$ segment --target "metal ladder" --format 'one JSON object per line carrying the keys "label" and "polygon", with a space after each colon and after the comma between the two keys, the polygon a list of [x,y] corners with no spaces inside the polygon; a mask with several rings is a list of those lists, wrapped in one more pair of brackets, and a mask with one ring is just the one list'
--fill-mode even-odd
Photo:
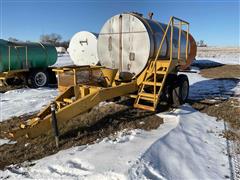
{"label": "metal ladder", "polygon": [[[173,49],[173,38],[174,20],[180,21],[179,22],[179,30],[178,51],[178,61],[180,60],[181,42],[180,44],[181,39],[182,27],[183,24],[189,25],[188,23],[180,19],[175,17],[171,17],[162,39],[156,56],[154,60],[151,60],[147,67],[147,69],[145,72],[143,80],[141,84],[136,98],[134,103],[134,107],[146,110],[155,111],[157,107],[161,93],[165,84],[165,82],[169,72],[169,70],[172,64],[173,54],[172,47]],[[170,59],[160,60],[158,58],[162,48],[165,39],[169,30],[171,30],[170,39]],[[187,28],[186,52],[188,51],[188,34],[189,28]],[[187,60],[187,54],[189,53],[186,53],[186,58]],[[151,88],[150,92],[147,90]]]}

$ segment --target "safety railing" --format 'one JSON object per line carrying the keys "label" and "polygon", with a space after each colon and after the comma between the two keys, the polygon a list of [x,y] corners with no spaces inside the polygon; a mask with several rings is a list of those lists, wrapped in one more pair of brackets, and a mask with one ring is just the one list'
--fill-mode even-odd
{"label": "safety railing", "polygon": [[[152,63],[153,67],[154,68],[150,68],[153,69],[154,73],[154,84],[156,84],[157,80],[157,65],[156,63],[159,57],[159,55],[162,49],[163,44],[166,39],[167,35],[170,29],[170,60],[169,65],[167,69],[167,73],[168,71],[170,66],[173,58],[173,38],[174,28],[178,25],[179,34],[178,35],[178,63],[180,63],[181,55],[181,40],[183,28],[183,26],[186,26],[186,47],[185,51],[186,55],[185,57],[187,61],[188,55],[189,37],[189,23],[179,18],[172,16],[169,21],[169,22],[165,31],[162,39],[158,49],[157,54],[154,60],[154,63]],[[154,86],[154,100],[155,100],[157,96],[155,95],[157,94],[156,90],[156,86]],[[165,82],[166,76],[164,76],[163,82]],[[177,20],[178,24],[175,23]],[[161,91],[161,90],[159,91],[160,93]],[[162,87],[160,88],[162,89]]]}

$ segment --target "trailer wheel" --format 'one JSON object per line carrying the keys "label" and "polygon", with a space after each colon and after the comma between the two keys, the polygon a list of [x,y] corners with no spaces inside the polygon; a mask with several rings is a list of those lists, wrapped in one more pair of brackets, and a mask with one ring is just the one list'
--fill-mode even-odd
{"label": "trailer wheel", "polygon": [[178,107],[186,102],[187,99],[189,94],[189,84],[188,77],[185,75],[182,74],[177,77],[177,81],[173,88],[172,87],[172,92],[171,96],[172,106],[174,107]]}
{"label": "trailer wheel", "polygon": [[47,86],[49,81],[49,77],[47,72],[42,70],[37,70],[39,71],[34,71],[30,73],[28,79],[28,83],[29,87],[33,88],[37,88]]}

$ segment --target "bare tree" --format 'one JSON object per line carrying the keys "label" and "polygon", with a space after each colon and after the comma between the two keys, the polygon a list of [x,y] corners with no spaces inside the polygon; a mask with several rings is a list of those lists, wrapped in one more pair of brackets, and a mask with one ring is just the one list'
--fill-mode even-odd
{"label": "bare tree", "polygon": [[197,46],[200,47],[207,47],[207,44],[203,42],[205,41],[203,40],[201,40],[197,42]]}
{"label": "bare tree", "polygon": [[62,38],[62,36],[58,34],[54,33],[50,34],[42,35],[40,37],[40,41],[44,43],[49,43],[55,45],[57,45],[59,42],[60,44],[60,42]]}
{"label": "bare tree", "polygon": [[11,37],[9,37],[8,40],[12,42],[18,42],[19,40],[15,38]]}
{"label": "bare tree", "polygon": [[61,41],[63,42],[60,42],[55,46],[64,47],[66,50],[69,46],[69,41]]}

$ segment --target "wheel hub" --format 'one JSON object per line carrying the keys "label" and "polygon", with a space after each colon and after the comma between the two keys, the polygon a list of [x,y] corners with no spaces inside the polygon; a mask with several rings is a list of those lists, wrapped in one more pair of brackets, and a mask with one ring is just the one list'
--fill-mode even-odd
{"label": "wheel hub", "polygon": [[46,86],[47,78],[46,76],[45,73],[41,72],[38,72],[35,77],[35,83],[40,87],[44,86],[45,84]]}

